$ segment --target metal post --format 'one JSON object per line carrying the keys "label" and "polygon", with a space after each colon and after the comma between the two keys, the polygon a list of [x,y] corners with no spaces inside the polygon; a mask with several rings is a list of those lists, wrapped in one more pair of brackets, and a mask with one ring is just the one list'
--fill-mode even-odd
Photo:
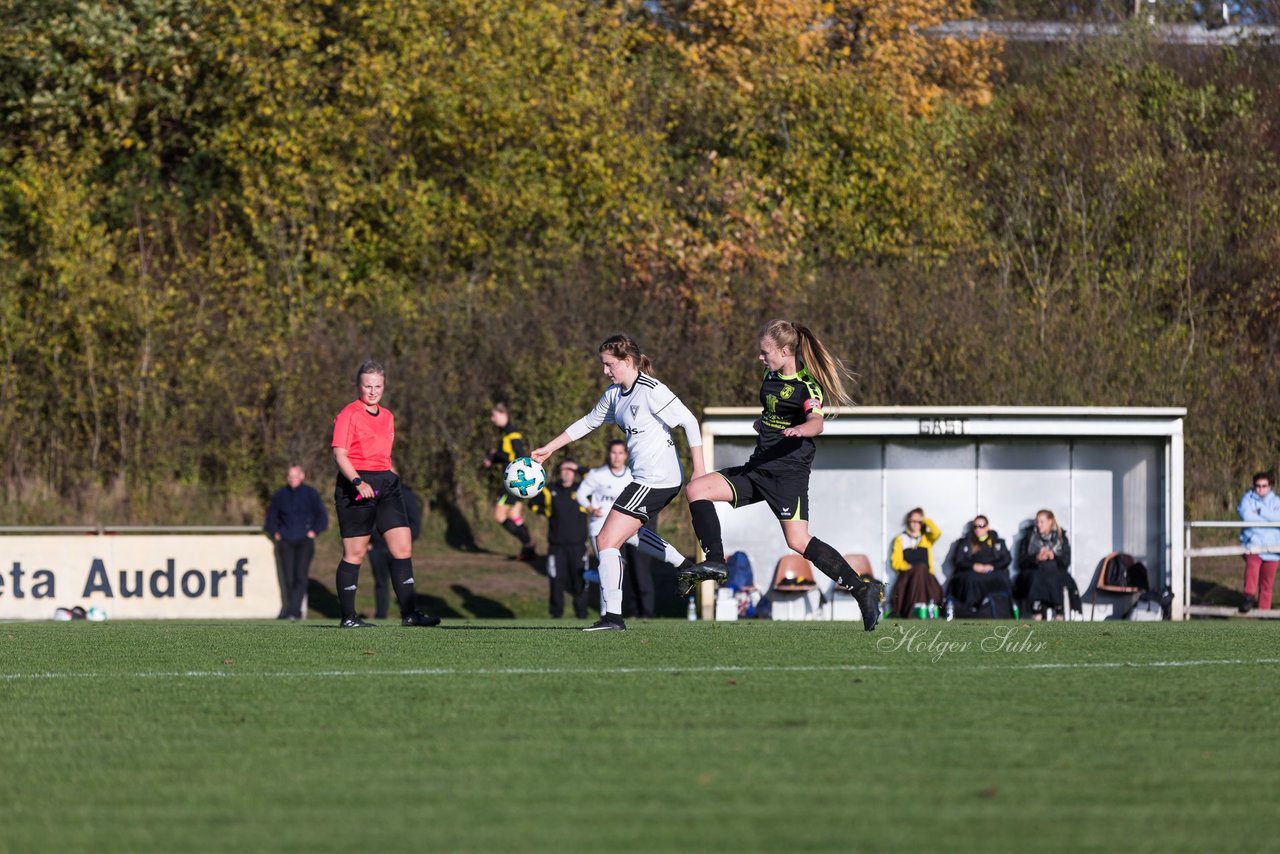
{"label": "metal post", "polygon": [[1181,602],[1179,606],[1179,620],[1185,620],[1189,619],[1187,608],[1189,604],[1191,568],[1192,525],[1184,523],[1184,567]]}

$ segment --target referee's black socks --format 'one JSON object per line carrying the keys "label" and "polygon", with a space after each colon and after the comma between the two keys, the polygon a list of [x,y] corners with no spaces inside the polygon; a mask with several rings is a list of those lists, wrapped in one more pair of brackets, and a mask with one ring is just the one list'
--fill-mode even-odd
{"label": "referee's black socks", "polygon": [[390,562],[390,573],[395,593],[402,617],[407,616],[415,610],[416,604],[415,588],[411,558],[392,558]]}
{"label": "referee's black socks", "polygon": [[816,537],[812,537],[802,556],[810,561],[821,571],[855,594],[860,593],[867,583],[854,572],[848,563],[836,549]]}
{"label": "referee's black socks", "polygon": [[705,555],[705,561],[724,563],[725,559],[720,522],[712,501],[703,499],[690,502],[689,506],[695,534]]}
{"label": "referee's black socks", "polygon": [[359,566],[343,560],[338,563],[336,578],[337,593],[340,604],[342,620],[353,619],[357,616],[355,607]]}

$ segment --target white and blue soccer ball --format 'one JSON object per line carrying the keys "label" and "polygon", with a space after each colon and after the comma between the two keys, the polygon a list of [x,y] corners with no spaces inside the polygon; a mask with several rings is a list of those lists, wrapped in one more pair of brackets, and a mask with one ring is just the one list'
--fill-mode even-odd
{"label": "white and blue soccer ball", "polygon": [[546,474],[542,465],[529,457],[519,457],[508,464],[504,472],[504,486],[508,493],[514,497],[522,499],[527,499],[539,494],[546,487]]}

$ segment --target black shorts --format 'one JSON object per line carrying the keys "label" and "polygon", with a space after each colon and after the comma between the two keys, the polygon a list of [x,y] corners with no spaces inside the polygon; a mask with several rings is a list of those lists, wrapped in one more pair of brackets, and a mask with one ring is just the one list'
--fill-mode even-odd
{"label": "black shorts", "polygon": [[398,475],[390,471],[359,471],[360,478],[375,490],[374,499],[362,499],[355,487],[342,475],[338,474],[335,487],[334,500],[341,538],[371,536],[375,529],[382,533],[398,527],[409,527],[409,520],[402,495]]}
{"label": "black shorts", "polygon": [[647,521],[670,503],[681,492],[681,487],[659,488],[650,487],[633,481],[624,487],[612,506],[612,510],[639,519],[642,523]]}
{"label": "black shorts", "polygon": [[762,467],[739,466],[725,469],[718,472],[729,484],[734,494],[732,504],[735,508],[746,506],[763,501],[767,503],[779,521],[808,521],[808,479],[789,472],[783,477]]}
{"label": "black shorts", "polygon": [[495,506],[513,506],[524,501],[526,499],[519,498],[509,493],[505,488],[500,486],[494,500]]}

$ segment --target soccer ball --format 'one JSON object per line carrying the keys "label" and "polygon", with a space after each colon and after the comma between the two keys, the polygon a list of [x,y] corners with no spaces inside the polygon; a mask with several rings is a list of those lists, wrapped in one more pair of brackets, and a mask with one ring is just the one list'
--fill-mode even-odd
{"label": "soccer ball", "polygon": [[543,490],[546,484],[546,474],[542,465],[529,457],[520,457],[508,464],[504,472],[503,480],[504,486],[509,494],[517,498],[529,498],[538,494]]}

